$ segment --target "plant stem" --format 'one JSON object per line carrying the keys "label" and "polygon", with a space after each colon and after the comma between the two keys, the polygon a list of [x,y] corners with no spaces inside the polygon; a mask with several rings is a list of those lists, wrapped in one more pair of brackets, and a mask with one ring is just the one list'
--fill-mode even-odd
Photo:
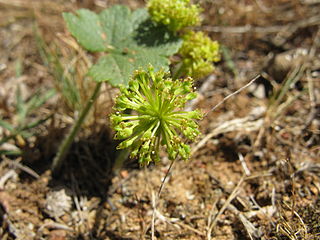
{"label": "plant stem", "polygon": [[118,154],[115,160],[112,172],[116,174],[117,175],[119,171],[120,171],[124,164],[125,160],[129,157],[130,153],[129,149],[125,149],[118,151]]}
{"label": "plant stem", "polygon": [[99,82],[98,84],[97,82],[95,89],[93,93],[87,102],[86,105],[81,112],[79,117],[74,124],[71,129],[69,133],[63,141],[59,147],[58,152],[53,161],[51,168],[51,169],[54,175],[55,174],[60,170],[63,160],[64,160],[75,137],[79,131],[81,126],[85,119],[88,114],[89,111],[93,105],[99,94],[102,83],[103,82]]}
{"label": "plant stem", "polygon": [[169,175],[170,172],[176,159],[172,160],[164,178],[163,179],[159,188],[157,196],[153,196],[155,195],[153,193],[152,204],[153,212],[152,216],[151,227],[151,239],[154,240],[155,238],[155,226],[156,214],[157,202],[160,198],[162,190],[164,186],[166,180]]}

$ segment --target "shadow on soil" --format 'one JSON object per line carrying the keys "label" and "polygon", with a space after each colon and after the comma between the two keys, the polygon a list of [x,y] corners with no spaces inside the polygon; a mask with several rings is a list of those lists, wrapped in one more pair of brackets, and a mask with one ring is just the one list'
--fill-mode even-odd
{"label": "shadow on soil", "polygon": [[[111,181],[114,175],[112,170],[114,165],[114,159],[116,159],[116,143],[112,138],[109,130],[105,128],[94,133],[73,143],[59,173],[53,176],[51,172],[50,167],[56,151],[61,140],[61,136],[65,136],[61,133],[61,129],[56,129],[52,131],[46,136],[39,138],[36,144],[32,148],[26,149],[23,158],[22,163],[34,171],[41,176],[45,174],[50,176],[47,186],[49,188],[48,192],[55,191],[63,189],[70,193],[72,198],[75,196],[79,198],[79,196],[91,199],[94,197],[99,199],[99,203],[96,207],[98,210],[95,219],[95,223],[90,235],[96,239],[97,229],[102,218],[107,217],[98,209],[103,209],[104,204],[108,201],[108,192],[111,185]],[[27,173],[21,173],[21,177],[22,181],[34,181]],[[107,236],[111,239],[125,239],[115,235],[110,232],[106,232]],[[77,236],[76,239],[82,239],[82,236]]]}

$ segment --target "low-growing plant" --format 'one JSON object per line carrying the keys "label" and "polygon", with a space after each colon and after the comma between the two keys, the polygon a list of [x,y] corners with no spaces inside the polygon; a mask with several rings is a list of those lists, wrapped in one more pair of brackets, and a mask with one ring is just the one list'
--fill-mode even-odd
{"label": "low-growing plant", "polygon": [[[145,164],[158,159],[159,145],[165,145],[171,159],[179,155],[184,159],[189,158],[190,150],[188,145],[184,144],[178,134],[183,133],[190,141],[198,134],[197,125],[193,120],[199,119],[201,115],[199,112],[184,112],[183,107],[186,101],[195,97],[192,87],[192,80],[186,76],[196,71],[185,71],[190,65],[182,64],[172,79],[164,72],[169,70],[169,57],[181,51],[181,58],[187,57],[188,48],[182,44],[190,33],[186,34],[186,28],[200,23],[200,7],[190,4],[190,0],[156,1],[150,0],[148,4],[148,10],[143,8],[132,11],[125,6],[116,5],[103,11],[99,15],[86,9],[81,9],[74,13],[64,13],[63,16],[70,32],[83,47],[90,52],[100,52],[100,57],[97,61],[89,70],[87,75],[97,82],[94,92],[81,112],[70,132],[61,145],[53,162],[52,169],[56,172],[59,168],[72,142],[98,94],[102,83],[107,82],[116,87],[120,87],[121,94],[117,99],[116,111],[120,114],[112,114],[112,122],[117,132],[116,139],[130,137],[118,146],[120,150],[133,143],[131,156],[140,158],[140,163]],[[193,48],[199,48],[200,53],[207,53],[204,57],[206,63],[218,60],[218,45],[202,34],[200,39],[205,39],[199,44],[194,44]],[[197,69],[201,74],[197,73],[197,77],[209,73],[207,65],[196,63]],[[136,103],[142,106],[136,108],[131,105],[134,94]],[[190,61],[201,61],[199,56],[193,58],[189,57]],[[210,57],[207,51],[214,51],[214,57]],[[127,104],[120,109],[121,101],[125,101]],[[185,76],[185,80],[175,80],[181,76]],[[130,111],[139,113],[135,118]],[[120,117],[125,117],[123,121],[119,121]],[[201,72],[203,66],[207,69]],[[131,122],[127,117],[132,116]],[[187,49],[182,52],[181,47]],[[139,135],[142,130],[145,134]],[[127,110],[124,114],[121,110]],[[135,72],[132,78],[129,77]]]}
{"label": "low-growing plant", "polygon": [[[22,97],[19,85],[16,92],[15,117],[14,124],[11,124],[10,122],[0,118],[0,126],[8,131],[8,134],[4,136],[0,139],[0,146],[10,141],[10,140],[14,140],[17,142],[26,142],[24,141],[35,134],[32,130],[42,124],[49,119],[52,115],[46,117],[41,119],[32,117],[36,110],[37,110],[49,99],[56,93],[53,89],[43,93],[39,91],[26,100],[25,101]],[[22,154],[22,150],[20,149],[19,144],[15,144],[18,150],[0,150],[0,154],[11,155],[18,155]]]}
{"label": "low-growing plant", "polygon": [[93,87],[94,87],[94,83],[84,76],[87,72],[87,66],[89,63],[79,56],[80,54],[72,48],[62,49],[65,46],[61,44],[61,40],[51,42],[50,45],[45,42],[43,34],[37,25],[35,25],[34,30],[36,38],[36,44],[42,61],[48,68],[50,73],[54,78],[54,84],[57,91],[61,96],[66,110],[67,110],[74,114],[80,111],[88,100],[90,92],[87,91]]}

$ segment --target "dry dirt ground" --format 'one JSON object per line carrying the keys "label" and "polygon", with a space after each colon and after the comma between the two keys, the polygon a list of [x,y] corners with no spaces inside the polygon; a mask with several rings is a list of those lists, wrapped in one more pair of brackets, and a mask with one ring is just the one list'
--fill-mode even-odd
{"label": "dry dirt ground", "polygon": [[[214,239],[219,240],[248,239],[303,240],[320,239],[320,57],[320,2],[316,0],[235,0],[197,1],[203,8],[203,26],[199,27],[222,45],[222,58],[211,75],[196,82],[200,97],[190,105],[202,109],[209,114],[200,122],[202,135],[198,141],[192,145],[193,157],[187,162],[175,162],[168,174],[169,163],[164,154],[161,163],[141,169],[134,160],[126,161],[121,168],[114,164],[116,143],[112,139],[107,116],[111,112],[115,90],[106,85],[92,113],[72,147],[59,176],[51,176],[50,165],[60,142],[73,120],[77,108],[64,99],[58,84],[61,77],[73,77],[80,94],[80,102],[90,94],[90,83],[82,80],[94,57],[83,51],[68,33],[60,13],[85,7],[97,11],[116,3],[128,4],[132,9],[145,5],[138,1],[73,0],[0,0],[0,118],[14,125],[18,122],[16,103],[19,88],[21,97],[25,102],[39,90],[57,89],[56,95],[27,117],[27,121],[48,117],[47,121],[30,130],[31,136],[17,136],[1,145],[0,150],[23,150],[20,156],[0,155],[0,239],[49,239],[53,240],[76,239],[127,239]],[[224,102],[212,112],[212,108],[230,94],[244,86],[257,75],[261,76],[252,84]],[[167,172],[167,177],[159,199],[157,192]],[[8,131],[0,127],[0,139],[8,135]]]}

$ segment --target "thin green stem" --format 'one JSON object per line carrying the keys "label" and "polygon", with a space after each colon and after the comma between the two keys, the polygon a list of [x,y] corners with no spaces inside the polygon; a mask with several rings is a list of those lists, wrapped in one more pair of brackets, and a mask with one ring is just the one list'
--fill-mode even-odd
{"label": "thin green stem", "polygon": [[114,163],[113,167],[113,171],[111,171],[117,175],[123,166],[125,161],[129,156],[130,155],[130,151],[127,147],[127,149],[122,149],[124,150],[119,151]]}
{"label": "thin green stem", "polygon": [[166,180],[169,175],[169,173],[170,173],[174,163],[176,159],[172,160],[168,169],[165,175],[165,176],[162,181],[158,191],[158,198],[159,200],[162,192],[162,190],[163,188]]}
{"label": "thin green stem", "polygon": [[89,111],[93,105],[99,94],[102,83],[103,82],[98,82],[100,83],[97,83],[94,91],[92,95],[88,101],[87,101],[86,105],[82,111],[81,112],[79,117],[74,124],[71,129],[69,133],[63,141],[59,147],[58,152],[54,159],[51,167],[52,171],[54,174],[58,173],[65,158],[74,139],[78,133],[82,124],[84,121],[89,112]]}

